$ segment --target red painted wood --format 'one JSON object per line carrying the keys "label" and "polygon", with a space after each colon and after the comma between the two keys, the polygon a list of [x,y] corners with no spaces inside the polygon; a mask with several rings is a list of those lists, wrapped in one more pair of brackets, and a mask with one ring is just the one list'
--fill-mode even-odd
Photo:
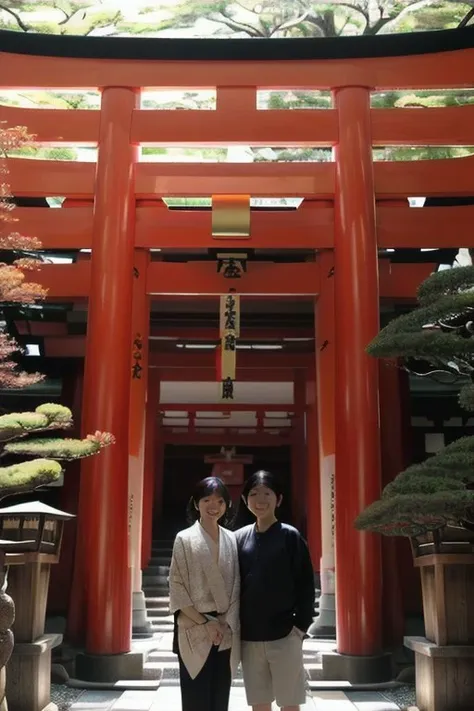
{"label": "red painted wood", "polygon": [[86,652],[93,654],[118,654],[130,651],[131,633],[131,586],[128,533],[128,457],[130,369],[130,343],[132,312],[133,273],[134,195],[133,166],[137,153],[129,141],[131,117],[136,101],[136,94],[132,89],[106,88],[103,93],[93,230],[93,244],[84,391],[83,426],[85,431],[102,430],[112,432],[117,442],[98,456],[82,461],[80,508],[81,541],[85,566],[86,622]]}
{"label": "red painted wood", "polygon": [[358,532],[353,528],[356,515],[380,495],[380,461],[378,383],[378,362],[365,353],[366,346],[379,330],[378,258],[375,225],[375,208],[370,119],[370,91],[360,87],[349,87],[336,92],[336,99],[339,116],[339,141],[336,158],[337,192],[335,206],[335,238],[336,368],[338,380],[336,390],[336,474],[335,495],[336,517],[336,596],[338,651],[343,654],[358,655],[372,655],[381,652],[382,632],[381,540],[379,536]]}
{"label": "red painted wood", "polygon": [[150,369],[149,373],[146,409],[145,454],[142,526],[142,569],[146,568],[150,561],[152,548],[153,508],[157,461],[156,455],[159,436],[161,428],[158,413],[160,394],[160,385],[159,372],[155,369]]}
{"label": "red painted wood", "polygon": [[316,384],[314,379],[306,383],[306,401],[307,405],[306,416],[306,458],[307,466],[306,489],[306,534],[314,569],[319,571],[322,550],[321,527],[320,461],[317,405],[316,400]]}

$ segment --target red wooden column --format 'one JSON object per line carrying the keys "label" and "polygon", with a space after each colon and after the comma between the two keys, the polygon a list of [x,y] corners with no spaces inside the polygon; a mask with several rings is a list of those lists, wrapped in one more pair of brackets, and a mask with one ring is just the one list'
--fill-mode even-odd
{"label": "red wooden column", "polygon": [[306,463],[305,430],[306,386],[306,374],[304,370],[295,370],[294,377],[294,398],[295,416],[293,419],[293,427],[291,451],[291,505],[293,524],[299,529],[304,531],[305,527],[306,487]]}
{"label": "red wooden column", "polygon": [[[335,93],[339,124],[339,141],[336,151],[335,238],[335,314],[337,386],[336,391],[336,476],[335,480],[336,602],[337,644],[339,652],[345,655],[378,655],[381,651],[382,607],[381,542],[379,536],[357,532],[354,528],[354,520],[359,512],[380,496],[380,443],[377,360],[368,356],[364,349],[379,330],[378,260],[376,234],[369,90],[363,87],[345,87]],[[362,675],[363,666],[357,667]]]}
{"label": "red wooden column", "polygon": [[321,547],[321,510],[320,481],[319,443],[318,428],[318,414],[317,410],[315,377],[313,372],[306,383],[306,452],[307,470],[306,493],[306,533],[314,570],[320,571]]}
{"label": "red wooden column", "polygon": [[[409,465],[410,459],[408,449],[408,433],[410,429],[410,410],[408,374],[400,368],[397,359],[379,360],[381,436],[382,484],[384,487]],[[409,564],[412,560],[410,546],[408,540],[391,537],[382,537],[383,566],[384,612],[384,641],[390,648],[402,645],[405,624],[403,590],[407,583],[412,594],[419,590],[419,571]]]}
{"label": "red wooden column", "polygon": [[103,89],[96,181],[91,264],[91,277],[84,386],[83,431],[102,430],[112,432],[116,438],[116,444],[106,449],[102,455],[85,460],[82,464],[80,511],[83,535],[81,539],[85,564],[86,628],[86,655],[78,656],[76,673],[81,678],[96,681],[109,681],[126,672],[134,675],[119,678],[138,678],[138,663],[134,655],[120,656],[130,651],[131,635],[131,576],[129,556],[128,467],[130,384],[130,343],[132,312],[135,206],[134,189],[136,150],[130,143],[132,115],[137,103],[138,92],[128,88],[112,87]]}
{"label": "red wooden column", "polygon": [[160,414],[156,423],[156,429],[154,454],[156,463],[155,468],[154,493],[153,528],[159,527],[163,520],[164,486],[165,444],[164,429],[162,425],[162,415]]}
{"label": "red wooden column", "polygon": [[334,255],[332,251],[323,251],[317,256],[321,271],[321,288],[315,309],[315,345],[317,428],[312,435],[308,426],[308,440],[311,436],[318,443],[319,455],[320,483],[321,551],[320,573],[321,583],[321,594],[319,602],[319,615],[310,629],[311,635],[335,636],[335,571],[334,548],[334,487],[335,465],[335,396],[336,392],[335,347],[334,262]]}
{"label": "red wooden column", "polygon": [[146,408],[145,462],[144,477],[142,529],[142,570],[149,565],[152,553],[153,525],[154,511],[155,481],[157,474],[157,450],[159,430],[159,414],[160,380],[159,370],[155,368],[149,368]]}
{"label": "red wooden column", "polygon": [[142,589],[142,570],[141,565],[142,539],[146,424],[146,410],[149,368],[148,369],[150,314],[150,298],[146,291],[147,272],[150,259],[149,250],[135,249],[134,260],[133,302],[131,342],[130,389],[129,465],[129,514],[130,536],[130,556],[132,571],[132,634],[141,637],[147,635],[152,636],[151,624],[148,620],[144,593]]}

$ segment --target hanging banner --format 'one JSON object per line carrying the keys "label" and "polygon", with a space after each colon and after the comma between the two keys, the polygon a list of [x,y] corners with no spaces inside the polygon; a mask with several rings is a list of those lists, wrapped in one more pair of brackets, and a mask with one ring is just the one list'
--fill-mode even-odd
{"label": "hanging banner", "polygon": [[217,364],[217,378],[221,383],[221,399],[226,400],[233,399],[233,384],[236,378],[236,352],[237,338],[240,332],[240,297],[233,293],[229,293],[220,297],[220,345],[218,349]]}
{"label": "hanging banner", "polygon": [[236,380],[236,340],[235,335],[231,332],[227,332],[221,339],[221,375],[220,380],[224,381],[229,378],[232,380]]}
{"label": "hanging banner", "polygon": [[220,297],[220,334],[221,338],[227,331],[232,331],[238,339],[240,336],[240,296],[234,293],[230,293]]}

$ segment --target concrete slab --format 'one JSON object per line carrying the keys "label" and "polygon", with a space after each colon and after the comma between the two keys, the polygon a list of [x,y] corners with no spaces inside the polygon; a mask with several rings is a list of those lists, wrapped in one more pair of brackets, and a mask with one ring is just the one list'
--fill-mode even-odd
{"label": "concrete slab", "polygon": [[390,701],[380,693],[365,691],[347,691],[346,695],[352,702],[357,710],[358,711],[400,711],[400,707],[395,703]]}
{"label": "concrete slab", "polygon": [[70,711],[110,711],[112,706],[122,695],[122,691],[87,691],[71,706]]}
{"label": "concrete slab", "polygon": [[340,691],[319,691],[312,694],[313,707],[314,711],[356,711],[353,703],[349,700],[344,692]]}

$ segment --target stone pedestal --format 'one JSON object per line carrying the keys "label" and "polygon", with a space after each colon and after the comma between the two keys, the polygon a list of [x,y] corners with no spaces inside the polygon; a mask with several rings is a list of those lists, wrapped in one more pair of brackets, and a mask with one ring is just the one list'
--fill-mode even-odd
{"label": "stone pedestal", "polygon": [[106,683],[122,681],[134,681],[143,680],[143,672],[144,658],[142,653],[131,653],[111,655],[94,655],[83,653],[78,654],[76,658],[75,669],[75,675],[78,680],[90,682],[102,682]]}
{"label": "stone pedestal", "polygon": [[132,593],[132,634],[133,638],[138,639],[151,638],[153,635],[152,623],[148,620],[147,616],[146,601],[143,591],[142,591]]}
{"label": "stone pedestal", "polygon": [[323,593],[320,598],[319,603],[319,614],[314,620],[308,631],[311,636],[318,638],[327,638],[332,639],[336,637],[335,597],[334,594]]}
{"label": "stone pedestal", "polygon": [[392,662],[392,658],[390,654],[383,654],[375,656],[361,656],[345,655],[334,652],[322,654],[323,679],[329,681],[346,681],[352,684],[375,684],[390,681],[393,677]]}
{"label": "stone pedestal", "polygon": [[50,681],[51,673],[51,650],[62,643],[62,635],[52,634],[40,636],[35,642],[16,643],[7,668],[7,683],[6,687],[9,711],[57,711],[56,705],[51,703],[50,697],[51,685]]}
{"label": "stone pedestal", "polygon": [[45,634],[45,622],[51,563],[57,563],[57,556],[35,552],[24,554],[17,562],[14,557],[9,557],[9,590],[15,602],[15,621],[12,629],[15,640],[14,650],[7,669],[7,695],[9,711],[52,711],[57,708],[50,700],[51,650],[62,643],[62,634]]}
{"label": "stone pedestal", "polygon": [[34,642],[44,634],[50,575],[51,562],[55,562],[52,556],[37,554],[29,554],[31,559],[23,565],[10,565],[8,576],[8,591],[15,603],[15,621],[13,627],[15,643]]}

